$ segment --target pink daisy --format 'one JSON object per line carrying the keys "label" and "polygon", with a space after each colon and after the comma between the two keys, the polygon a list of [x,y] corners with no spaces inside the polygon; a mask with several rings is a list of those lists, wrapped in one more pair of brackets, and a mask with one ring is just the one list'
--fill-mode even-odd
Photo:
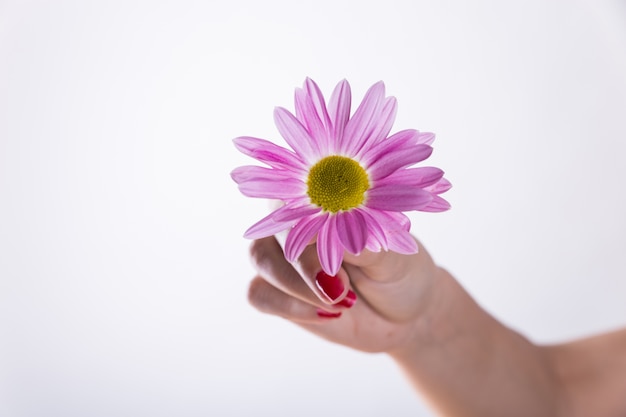
{"label": "pink daisy", "polygon": [[319,88],[311,79],[307,79],[302,89],[295,89],[296,116],[280,106],[275,109],[274,116],[277,129],[293,151],[261,139],[250,137],[239,137],[234,140],[236,148],[270,167],[241,166],[230,174],[244,196],[282,200],[284,204],[248,229],[243,236],[256,240],[288,229],[284,250],[287,261],[294,261],[300,256],[307,245],[316,239],[318,256],[323,270],[330,275],[336,275],[342,263],[344,251],[359,255],[365,248],[371,251],[390,250],[405,254],[417,253],[417,243],[409,233],[410,221],[402,212],[411,210],[438,212],[449,209],[449,203],[438,195],[452,187],[439,168],[431,167],[410,167],[430,157],[434,134],[415,130],[402,130],[388,137],[395,118],[397,103],[395,97],[385,97],[384,82],[375,83],[368,91],[354,114],[350,118],[351,94],[349,83],[344,79],[335,88],[327,105]]}

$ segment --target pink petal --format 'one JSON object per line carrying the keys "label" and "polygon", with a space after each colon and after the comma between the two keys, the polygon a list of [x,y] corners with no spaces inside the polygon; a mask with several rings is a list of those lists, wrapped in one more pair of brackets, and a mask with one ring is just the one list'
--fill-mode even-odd
{"label": "pink petal", "polygon": [[368,167],[368,171],[372,180],[376,181],[389,175],[402,168],[415,164],[428,158],[432,154],[433,148],[427,145],[416,145],[409,149],[397,149],[379,156],[380,157]]}
{"label": "pink petal", "polygon": [[417,141],[418,144],[423,144],[430,145],[434,142],[435,138],[435,134],[430,132],[419,132],[418,138]]}
{"label": "pink petal", "polygon": [[285,244],[285,257],[289,262],[293,262],[298,259],[306,247],[319,231],[322,226],[328,218],[328,213],[324,213],[320,215],[313,215],[302,219],[290,230],[287,236]]}
{"label": "pink petal", "polygon": [[291,227],[296,221],[292,219],[283,221],[278,221],[275,219],[274,212],[264,218],[252,226],[244,233],[244,237],[250,239],[257,239],[273,235]]}
{"label": "pink petal", "polygon": [[389,97],[385,99],[385,101],[380,116],[379,116],[374,129],[369,137],[367,146],[363,146],[363,149],[367,149],[385,139],[391,130],[392,127],[395,120],[397,108],[397,100],[393,97]]}
{"label": "pink petal", "polygon": [[433,200],[426,206],[418,210],[428,212],[442,212],[450,209],[450,203],[441,197],[437,195],[433,195]]}
{"label": "pink petal", "polygon": [[331,133],[332,123],[329,116],[326,106],[324,97],[321,91],[317,85],[314,81],[307,77],[305,81],[304,89],[310,97],[320,119],[326,128],[329,137]]}
{"label": "pink petal", "polygon": [[366,245],[366,249],[371,252],[377,253],[383,250],[387,251],[387,249],[382,249],[382,247],[379,242],[375,239],[369,237]]}
{"label": "pink petal", "polygon": [[343,259],[343,253],[344,249],[338,237],[336,221],[337,216],[330,216],[326,222],[319,231],[317,241],[317,250],[319,259],[323,270],[328,274],[333,276],[337,274],[341,266]]}
{"label": "pink petal", "polygon": [[389,250],[399,253],[406,254],[410,254],[417,253],[418,249],[416,241],[409,233],[410,227],[410,221],[408,217],[402,213],[375,211],[370,211],[371,214],[378,220],[385,231],[385,235]]}
{"label": "pink petal", "polygon": [[256,166],[241,166],[231,171],[231,177],[235,182],[239,184],[251,181],[258,180],[281,181],[292,179],[295,177],[292,171],[286,170],[275,169]]}
{"label": "pink petal", "polygon": [[344,248],[351,253],[357,255],[363,250],[366,244],[368,235],[368,225],[363,215],[358,209],[336,214],[336,224],[338,237]]}
{"label": "pink petal", "polygon": [[308,202],[308,198],[297,201],[291,202],[274,211],[272,217],[277,221],[283,222],[288,221],[295,220],[313,215],[321,211],[320,207],[312,205]]}
{"label": "pink petal", "polygon": [[[402,230],[407,232],[410,231],[411,226],[411,222],[407,215],[401,212],[393,212],[389,211],[387,212],[383,212],[384,217],[388,219],[387,230]],[[391,224],[396,226],[388,226]]]}
{"label": "pink petal", "polygon": [[358,209],[364,217],[369,232],[366,247],[370,250],[376,252],[382,250],[388,250],[387,241],[384,229],[378,219],[375,213],[382,213],[376,210],[370,210],[366,207],[362,207]]}
{"label": "pink petal", "polygon": [[377,221],[380,225],[385,234],[394,231],[402,230],[403,231],[410,231],[410,220],[404,213],[367,209],[361,209],[368,214]]}
{"label": "pink petal", "polygon": [[435,194],[440,194],[445,192],[449,190],[452,186],[452,185],[447,179],[443,178],[442,177],[439,181],[431,186],[424,188],[428,191]]}
{"label": "pink petal", "polygon": [[382,155],[401,149],[407,150],[412,148],[417,144],[417,140],[419,136],[419,131],[410,129],[398,132],[373,146],[365,145],[360,153],[361,155],[360,159],[363,164],[367,168]]}
{"label": "pink petal", "polygon": [[315,147],[318,154],[326,153],[328,138],[325,127],[319,117],[310,96],[303,89],[296,89],[295,94],[296,117],[303,124],[313,139],[312,144]]}
{"label": "pink petal", "polygon": [[376,186],[390,185],[392,184],[418,187],[423,188],[430,186],[438,182],[443,177],[444,173],[441,169],[433,167],[418,167],[420,168],[405,169],[401,169],[382,179],[376,181]]}
{"label": "pink petal", "polygon": [[344,153],[355,155],[361,148],[377,122],[384,99],[385,89],[382,81],[373,85],[366,93],[361,103],[346,125],[344,136],[340,145],[340,150]]}
{"label": "pink petal", "polygon": [[293,178],[293,173],[285,170],[280,170],[251,166],[245,166],[235,169],[231,174],[232,178],[237,182],[240,190],[246,196],[259,198],[282,199],[289,199],[301,197],[306,194],[306,184],[298,179]]}
{"label": "pink petal", "polygon": [[433,197],[430,193],[417,187],[410,187],[399,185],[383,185],[385,186],[375,187],[368,191],[365,203],[366,206],[373,209],[389,211],[402,211],[419,210],[429,204]]}
{"label": "pink petal", "polygon": [[274,112],[274,117],[275,123],[281,135],[297,154],[302,157],[306,163],[312,163],[319,155],[313,140],[305,128],[290,112],[283,108],[277,107]]}
{"label": "pink petal", "polygon": [[239,137],[233,140],[237,149],[243,153],[275,168],[287,168],[292,169],[297,172],[306,172],[304,164],[300,157],[296,154],[267,140],[250,137]]}
{"label": "pink petal", "polygon": [[304,188],[300,182],[296,180],[283,181],[279,184],[264,180],[259,180],[257,181],[252,181],[241,184],[238,187],[242,194],[248,197],[286,200],[300,197],[304,192]]}
{"label": "pink petal", "polygon": [[389,246],[389,250],[402,254],[410,255],[418,252],[418,247],[417,243],[413,237],[409,232],[399,230],[388,234],[387,237]]}
{"label": "pink petal", "polygon": [[318,207],[311,206],[305,199],[284,205],[267,216],[263,219],[252,226],[245,232],[244,237],[251,239],[257,239],[275,234],[291,227],[298,220],[304,217],[307,217],[320,211]]}
{"label": "pink petal", "polygon": [[328,108],[329,114],[333,127],[333,137],[335,142],[333,151],[338,151],[343,137],[345,128],[350,116],[351,102],[351,91],[349,83],[344,78],[335,88],[330,99]]}

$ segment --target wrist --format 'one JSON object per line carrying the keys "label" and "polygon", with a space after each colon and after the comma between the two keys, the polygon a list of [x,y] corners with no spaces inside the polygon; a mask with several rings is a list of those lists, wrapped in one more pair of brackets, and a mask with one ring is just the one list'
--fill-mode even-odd
{"label": "wrist", "polygon": [[445,340],[450,339],[453,330],[450,325],[450,314],[449,307],[456,297],[454,293],[458,285],[452,276],[443,268],[436,267],[431,283],[423,294],[420,301],[422,305],[418,314],[413,317],[410,325],[408,335],[405,341],[387,353],[396,361],[401,362],[414,359],[422,351],[431,347],[437,346],[441,347]]}
{"label": "wrist", "polygon": [[430,294],[428,308],[413,323],[411,335],[401,346],[388,353],[407,375],[418,391],[427,397],[443,414],[457,416],[516,415],[551,416],[558,415],[560,395],[552,370],[539,348],[522,336],[498,322],[478,305],[462,287],[447,271],[440,269]]}
{"label": "wrist", "polygon": [[437,267],[432,284],[423,300],[424,307],[419,315],[415,316],[410,326],[409,335],[404,342],[392,351],[387,352],[395,361],[403,365],[409,364],[414,367],[429,368],[433,367],[432,360],[446,360],[451,359],[449,355],[466,355],[471,351],[477,361],[488,361],[491,350],[495,344],[495,339],[505,328],[478,305],[466,291],[447,270]]}

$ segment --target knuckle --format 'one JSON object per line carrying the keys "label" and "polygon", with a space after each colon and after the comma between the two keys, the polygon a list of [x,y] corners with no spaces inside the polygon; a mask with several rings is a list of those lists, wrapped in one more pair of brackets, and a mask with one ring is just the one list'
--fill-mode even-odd
{"label": "knuckle", "polygon": [[308,245],[298,259],[295,260],[294,263],[297,267],[304,275],[309,276],[313,276],[317,273],[320,268],[319,263],[317,252],[317,245]]}
{"label": "knuckle", "polygon": [[265,287],[267,284],[261,278],[257,277],[251,281],[248,290],[248,301],[251,305],[260,310],[264,303],[266,290]]}
{"label": "knuckle", "polygon": [[297,310],[297,300],[281,292],[260,277],[256,277],[250,284],[248,292],[248,300],[251,305],[260,312],[277,316],[287,319],[293,319],[294,310]]}
{"label": "knuckle", "polygon": [[255,240],[250,244],[249,249],[249,255],[252,262],[257,267],[262,264],[264,260],[268,258],[269,255],[267,241],[264,239],[258,239],[260,240]]}
{"label": "knuckle", "polygon": [[260,240],[254,240],[250,243],[249,248],[249,253],[250,257],[254,260],[258,257],[260,251],[262,251],[262,244]]}

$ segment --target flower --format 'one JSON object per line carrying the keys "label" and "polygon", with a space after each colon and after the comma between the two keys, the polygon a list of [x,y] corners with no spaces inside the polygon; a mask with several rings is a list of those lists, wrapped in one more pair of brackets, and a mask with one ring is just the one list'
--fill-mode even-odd
{"label": "flower", "polygon": [[350,116],[351,90],[346,79],[338,83],[327,105],[321,92],[315,82],[307,78],[302,88],[295,91],[295,115],[278,106],[274,113],[275,124],[292,151],[263,139],[245,136],[234,139],[235,148],[269,166],[241,166],[230,174],[244,196],[282,200],[283,205],[249,228],[244,234],[246,238],[257,239],[288,230],[284,249],[286,259],[292,262],[300,256],[308,244],[316,238],[318,255],[323,271],[336,276],[343,260],[344,251],[358,255],[365,249],[372,251],[389,250],[405,254],[418,252],[417,243],[410,234],[410,220],[402,212],[412,210],[438,212],[449,209],[449,203],[438,195],[452,187],[438,167],[410,167],[431,156],[434,134],[409,129],[388,136],[395,118],[397,103],[395,97],[385,97],[385,88],[382,81],[375,84],[368,90],[356,111]]}

